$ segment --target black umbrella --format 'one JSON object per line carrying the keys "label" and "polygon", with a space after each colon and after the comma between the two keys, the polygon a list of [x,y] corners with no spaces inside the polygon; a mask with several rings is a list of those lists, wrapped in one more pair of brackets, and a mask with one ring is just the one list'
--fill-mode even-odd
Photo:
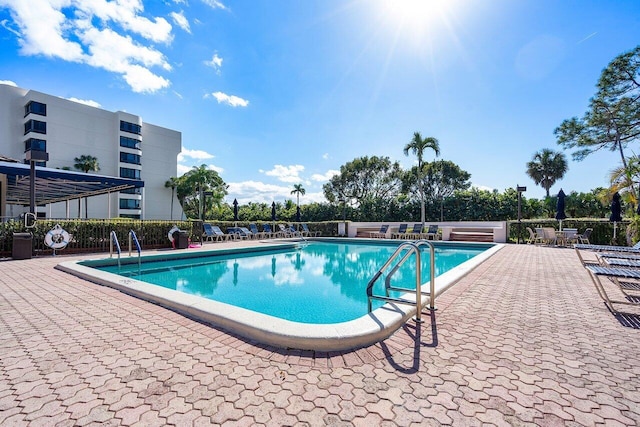
{"label": "black umbrella", "polygon": [[235,226],[237,227],[238,215],[238,204],[237,199],[234,199],[233,203],[234,209],[234,221],[236,222]]}
{"label": "black umbrella", "polygon": [[271,220],[275,222],[276,220],[276,206],[275,202],[272,203],[271,216]]}
{"label": "black umbrella", "polygon": [[614,229],[613,238],[615,241],[616,235],[616,222],[622,221],[621,212],[621,198],[618,192],[614,193],[611,205],[611,215],[609,220],[614,223]]}
{"label": "black umbrella", "polygon": [[565,213],[565,194],[561,188],[557,196],[557,210],[555,218],[560,221],[560,230],[562,230],[562,220],[566,219],[567,217]]}
{"label": "black umbrella", "polygon": [[301,207],[297,206],[296,215],[296,222],[301,222],[301,213],[300,208]]}

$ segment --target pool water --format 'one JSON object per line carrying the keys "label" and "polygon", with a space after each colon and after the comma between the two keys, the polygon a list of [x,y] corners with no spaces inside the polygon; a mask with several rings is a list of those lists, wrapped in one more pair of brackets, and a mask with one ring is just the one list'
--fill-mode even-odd
{"label": "pool water", "polygon": [[[183,259],[162,260],[135,264],[105,266],[98,269],[156,285],[296,322],[316,324],[328,324],[348,321],[367,315],[368,303],[366,292],[367,283],[397,248],[397,244],[370,244],[311,242],[297,247],[247,253],[226,253]],[[486,245],[464,245],[457,248],[436,248],[436,276],[445,272],[472,258],[490,247]],[[392,285],[408,289],[415,289],[415,259],[413,255],[393,276]],[[430,276],[428,248],[422,258],[422,281],[427,284]],[[374,290],[375,295],[384,295],[384,280],[380,279]],[[373,309],[383,306],[383,301],[373,300]]]}

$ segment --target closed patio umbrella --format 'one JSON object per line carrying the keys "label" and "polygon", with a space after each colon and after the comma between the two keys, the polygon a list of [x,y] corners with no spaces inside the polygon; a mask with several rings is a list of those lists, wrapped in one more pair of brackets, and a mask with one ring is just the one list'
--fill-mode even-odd
{"label": "closed patio umbrella", "polygon": [[561,188],[557,196],[557,210],[555,218],[560,221],[559,222],[559,228],[561,232],[562,230],[562,220],[566,219],[565,208],[565,194]]}
{"label": "closed patio umbrella", "polygon": [[621,197],[617,191],[613,196],[611,206],[611,215],[609,220],[614,223],[614,227],[613,238],[615,241],[616,235],[616,223],[622,221],[621,212]]}
{"label": "closed patio umbrella", "polygon": [[276,201],[272,202],[271,217],[271,219],[273,223],[273,230],[275,233],[276,227],[276,223],[275,225],[276,219],[276,206],[275,202]]}
{"label": "closed patio umbrella", "polygon": [[238,215],[238,204],[237,199],[234,199],[233,203],[234,209],[233,207],[234,217],[235,226],[237,227]]}

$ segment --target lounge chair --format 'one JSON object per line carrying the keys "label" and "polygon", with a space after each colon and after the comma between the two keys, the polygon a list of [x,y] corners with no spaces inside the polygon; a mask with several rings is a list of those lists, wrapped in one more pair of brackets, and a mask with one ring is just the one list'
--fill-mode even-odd
{"label": "lounge chair", "polygon": [[407,232],[407,238],[416,239],[420,239],[422,236],[422,224],[420,223],[416,223],[415,225],[414,223],[412,230]]}
{"label": "lounge chair", "polygon": [[392,238],[396,238],[400,239],[405,238],[407,230],[408,225],[406,224],[400,224],[399,228],[397,232],[391,234]]}
{"label": "lounge chair", "polygon": [[265,233],[266,236],[270,238],[279,237],[279,232],[276,231],[271,228],[270,224],[263,224],[263,227],[262,225],[263,231],[261,232]]}
{"label": "lounge chair", "polygon": [[370,232],[370,238],[386,238],[386,234],[388,230],[389,226],[388,224],[384,224],[380,227],[379,231],[374,232]]}
{"label": "lounge chair", "polygon": [[302,230],[302,235],[308,237],[317,237],[322,233],[319,231],[311,231],[306,223],[302,223],[304,224],[301,224]]}
{"label": "lounge chair", "polygon": [[[640,306],[640,295],[631,294],[628,292],[640,292],[640,269],[628,268],[615,268],[597,265],[586,265],[585,267],[589,272],[592,280],[600,296],[604,301],[607,306],[612,312],[617,313],[618,311],[613,304],[623,304],[636,306]],[[624,296],[625,300],[612,300],[609,296],[599,277],[606,277],[617,286],[619,290]],[[619,279],[630,279],[631,281]]]}
{"label": "lounge chair", "polygon": [[629,247],[629,246],[600,245],[588,244],[577,244],[573,247],[580,250],[585,250],[599,252],[625,252],[640,253],[640,241],[633,246]]}
{"label": "lounge chair", "polygon": [[267,238],[271,236],[271,232],[268,232],[264,231],[264,227],[263,226],[263,231],[259,231],[257,225],[254,223],[249,223],[249,228],[254,238],[258,239]]}
{"label": "lounge chair", "polygon": [[287,238],[294,237],[300,237],[303,235],[296,230],[291,226],[286,226],[283,224],[278,224],[278,226],[283,237]]}
{"label": "lounge chair", "polygon": [[205,222],[203,225],[204,234],[203,232],[203,237],[210,241],[225,241],[236,238],[234,236],[230,235],[223,232],[218,226],[214,226]]}
{"label": "lounge chair", "polygon": [[424,235],[425,236],[427,240],[439,240],[439,229],[438,225],[429,225],[428,229]]}

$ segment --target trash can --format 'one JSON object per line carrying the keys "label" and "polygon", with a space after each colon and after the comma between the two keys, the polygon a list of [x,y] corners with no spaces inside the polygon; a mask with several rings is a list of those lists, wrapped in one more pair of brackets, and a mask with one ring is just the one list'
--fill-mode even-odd
{"label": "trash can", "polygon": [[175,250],[176,249],[184,249],[188,248],[189,242],[188,235],[189,234],[185,231],[180,230],[173,233],[174,243]]}
{"label": "trash can", "polygon": [[12,258],[17,260],[26,259],[32,259],[32,233],[13,233]]}

